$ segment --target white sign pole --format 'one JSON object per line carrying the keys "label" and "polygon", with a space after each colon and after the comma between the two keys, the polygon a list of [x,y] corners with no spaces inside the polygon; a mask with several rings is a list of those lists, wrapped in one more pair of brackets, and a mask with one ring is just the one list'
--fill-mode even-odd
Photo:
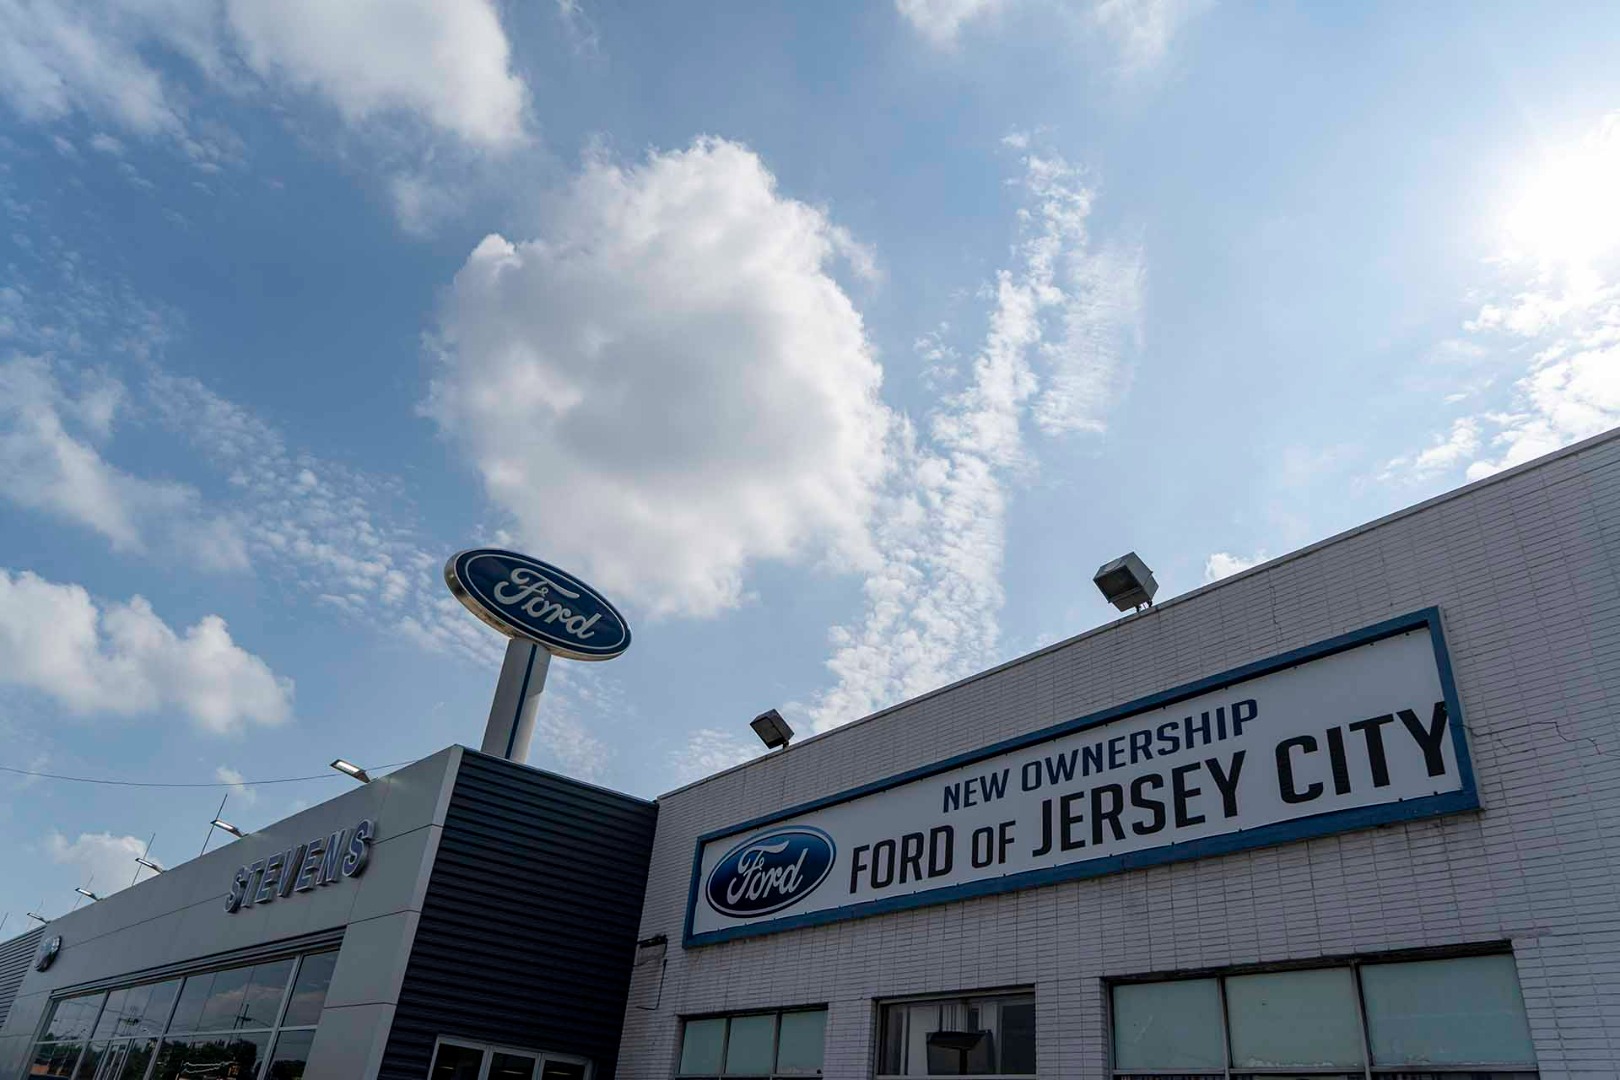
{"label": "white sign pole", "polygon": [[512,637],[508,644],[480,749],[487,754],[519,762],[526,762],[534,729],[539,699],[545,683],[551,654],[547,649],[533,642]]}

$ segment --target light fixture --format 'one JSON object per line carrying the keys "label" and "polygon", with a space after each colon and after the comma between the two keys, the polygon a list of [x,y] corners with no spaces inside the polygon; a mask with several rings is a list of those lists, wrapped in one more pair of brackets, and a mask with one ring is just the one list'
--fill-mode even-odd
{"label": "light fixture", "polygon": [[787,746],[794,734],[793,730],[776,709],[770,709],[752,720],[750,726],[769,750]]}
{"label": "light fixture", "polygon": [[100,897],[89,889],[82,887],[75,887],[74,891],[79,894],[94,901],[99,901]]}
{"label": "light fixture", "polygon": [[365,770],[343,759],[339,758],[330,763],[330,767],[363,783],[369,783],[371,779]]}
{"label": "light fixture", "polygon": [[244,838],[246,833],[222,819],[216,817],[211,823],[211,826],[226,832],[238,838]]}
{"label": "light fixture", "polygon": [[140,866],[159,874],[164,873],[164,868],[158,864],[144,857],[136,857],[135,860]]}
{"label": "light fixture", "polygon": [[1094,583],[1108,601],[1122,611],[1150,606],[1158,587],[1152,573],[1136,553],[1133,551],[1102,566],[1094,577]]}
{"label": "light fixture", "polygon": [[43,925],[48,924],[51,920],[43,916],[33,912],[27,912],[26,917],[37,921]]}

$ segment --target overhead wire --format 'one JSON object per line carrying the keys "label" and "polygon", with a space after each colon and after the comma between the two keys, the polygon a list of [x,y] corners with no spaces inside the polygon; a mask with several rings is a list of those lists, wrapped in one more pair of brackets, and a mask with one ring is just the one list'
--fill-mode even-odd
{"label": "overhead wire", "polygon": [[[146,788],[225,788],[248,787],[342,778],[342,774],[331,771],[319,774],[258,780],[195,782],[154,782],[85,777],[39,771],[0,765],[0,772],[36,778],[97,785]],[[379,772],[409,764],[411,760],[370,767],[367,772]]]}

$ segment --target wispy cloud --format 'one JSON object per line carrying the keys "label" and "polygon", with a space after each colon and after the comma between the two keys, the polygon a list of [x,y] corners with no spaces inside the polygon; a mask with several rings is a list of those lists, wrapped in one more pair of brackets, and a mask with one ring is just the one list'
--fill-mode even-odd
{"label": "wispy cloud", "polygon": [[215,777],[219,782],[230,785],[229,794],[237,798],[240,802],[250,806],[257,801],[257,792],[251,787],[244,784],[244,775],[237,770],[225,765],[220,765],[215,770]]}
{"label": "wispy cloud", "polygon": [[1271,557],[1262,551],[1252,556],[1242,556],[1223,551],[1213,553],[1207,558],[1203,573],[1203,580],[1207,584],[1241,572],[1268,560]]}
{"label": "wispy cloud", "polygon": [[966,33],[993,27],[999,18],[1016,8],[1041,9],[1055,19],[1082,19],[1087,29],[1102,36],[1118,58],[1117,69],[1126,75],[1153,67],[1163,59],[1175,34],[1188,22],[1211,6],[1211,0],[1091,0],[1079,5],[1042,0],[895,0],[895,9],[917,35],[934,48],[948,52],[960,48]]}
{"label": "wispy cloud", "polygon": [[880,563],[865,579],[865,610],[860,619],[832,630],[834,654],[827,664],[838,681],[810,709],[816,730],[826,730],[984,667],[998,655],[1008,484],[1035,465],[1022,430],[1028,420],[1050,434],[1104,430],[1108,412],[1126,386],[1123,346],[1136,327],[1142,277],[1140,253],[1120,251],[1098,256],[1086,231],[1094,193],[1080,171],[1058,158],[1029,153],[1022,159],[1025,204],[1019,213],[1020,236],[1012,266],[998,274],[989,294],[992,304],[987,335],[972,361],[968,385],[943,400],[920,431],[910,423],[898,424],[889,445],[894,477],[873,520]]}
{"label": "wispy cloud", "polygon": [[751,743],[736,732],[710,728],[701,728],[689,734],[684,745],[672,755],[671,762],[677,784],[686,784],[721,771],[759,756],[761,748],[757,741]]}

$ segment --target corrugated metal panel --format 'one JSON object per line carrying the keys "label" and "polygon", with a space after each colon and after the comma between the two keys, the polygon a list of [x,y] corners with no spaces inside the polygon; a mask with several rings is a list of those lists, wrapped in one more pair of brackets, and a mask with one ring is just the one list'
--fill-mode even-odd
{"label": "corrugated metal panel", "polygon": [[442,1035],[590,1057],[596,1064],[596,1080],[613,1077],[657,810],[656,805],[468,750],[456,780],[380,1077],[416,1080],[426,1075],[435,1038]]}
{"label": "corrugated metal panel", "polygon": [[38,951],[42,937],[43,927],[36,928],[0,944],[0,1027],[3,1027],[13,1001]]}

